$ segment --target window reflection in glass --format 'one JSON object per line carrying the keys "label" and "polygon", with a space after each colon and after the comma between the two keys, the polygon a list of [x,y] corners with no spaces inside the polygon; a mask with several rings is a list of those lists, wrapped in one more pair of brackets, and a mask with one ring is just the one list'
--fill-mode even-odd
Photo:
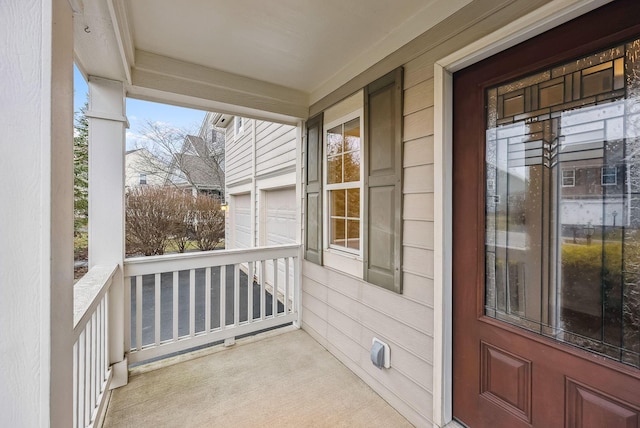
{"label": "window reflection in glass", "polygon": [[360,208],[361,152],[360,119],[359,117],[329,129],[326,134],[327,174],[327,183],[329,198],[329,208],[331,219],[329,226],[329,241],[330,245],[353,250],[360,250]]}
{"label": "window reflection in glass", "polygon": [[487,90],[486,171],[486,190],[485,314],[636,367],[640,367],[640,80],[640,39],[590,56]]}

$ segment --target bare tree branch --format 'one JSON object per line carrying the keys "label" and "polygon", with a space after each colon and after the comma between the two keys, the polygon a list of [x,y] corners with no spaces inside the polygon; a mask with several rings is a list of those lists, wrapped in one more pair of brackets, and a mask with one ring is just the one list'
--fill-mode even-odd
{"label": "bare tree branch", "polygon": [[147,120],[142,129],[142,136],[136,143],[136,148],[140,150],[136,166],[139,171],[149,175],[164,178],[164,185],[170,185],[180,188],[190,187],[199,191],[215,191],[222,195],[224,191],[224,134],[220,132],[214,132],[206,139],[190,134],[185,130],[168,126],[160,123]]}

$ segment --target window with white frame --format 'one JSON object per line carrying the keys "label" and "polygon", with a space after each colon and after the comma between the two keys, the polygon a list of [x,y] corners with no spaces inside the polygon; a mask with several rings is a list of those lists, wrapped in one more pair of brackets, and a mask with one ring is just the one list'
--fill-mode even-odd
{"label": "window with white frame", "polygon": [[306,123],[304,183],[304,209],[305,217],[304,256],[309,262],[330,268],[397,293],[402,293],[402,148],[402,68],[398,68],[369,84],[358,92],[310,118]]}
{"label": "window with white frame", "polygon": [[606,167],[606,166],[601,168],[601,182],[602,186],[615,185],[617,184],[617,167],[613,166],[614,167]]}
{"label": "window with white frame", "polygon": [[575,169],[571,168],[564,168],[566,169],[562,169],[562,187],[575,187]]}
{"label": "window with white frame", "polygon": [[327,226],[328,247],[357,254],[361,253],[362,220],[361,222],[362,171],[361,116],[348,118],[327,125],[325,135],[326,186],[329,220]]}
{"label": "window with white frame", "polygon": [[139,176],[139,184],[142,185],[146,185],[147,183],[147,175],[144,173],[140,173]]}

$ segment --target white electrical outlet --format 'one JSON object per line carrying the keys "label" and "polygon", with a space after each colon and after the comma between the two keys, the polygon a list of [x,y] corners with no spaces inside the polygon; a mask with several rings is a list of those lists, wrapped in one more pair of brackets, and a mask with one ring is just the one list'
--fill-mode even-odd
{"label": "white electrical outlet", "polygon": [[[372,363],[380,368],[390,368],[390,350],[389,345],[374,337],[372,340],[371,357]],[[380,352],[382,355],[380,356]]]}

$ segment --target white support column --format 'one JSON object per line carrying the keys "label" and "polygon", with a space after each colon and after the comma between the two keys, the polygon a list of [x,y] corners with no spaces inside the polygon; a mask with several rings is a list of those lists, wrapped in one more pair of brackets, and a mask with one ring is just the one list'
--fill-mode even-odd
{"label": "white support column", "polygon": [[250,205],[251,231],[251,247],[256,247],[261,245],[258,238],[258,233],[257,222],[258,222],[256,206],[259,200],[257,192],[258,190],[256,184],[257,158],[257,154],[256,150],[257,145],[256,136],[256,125],[257,119],[251,119],[251,191],[250,199],[251,207]]}
{"label": "white support column", "polygon": [[0,296],[0,427],[67,427],[72,425],[73,278],[73,34],[72,11],[67,0],[0,1],[0,121],[2,154],[0,166]]}
{"label": "white support column", "polygon": [[89,268],[101,264],[117,264],[121,267],[114,276],[109,295],[109,356],[113,371],[112,389],[127,384],[127,365],[125,357],[124,329],[129,327],[125,325],[125,309],[123,268],[124,254],[124,178],[125,132],[127,124],[125,113],[125,92],[123,82],[90,76],[89,81],[89,102],[87,114],[89,126]]}

